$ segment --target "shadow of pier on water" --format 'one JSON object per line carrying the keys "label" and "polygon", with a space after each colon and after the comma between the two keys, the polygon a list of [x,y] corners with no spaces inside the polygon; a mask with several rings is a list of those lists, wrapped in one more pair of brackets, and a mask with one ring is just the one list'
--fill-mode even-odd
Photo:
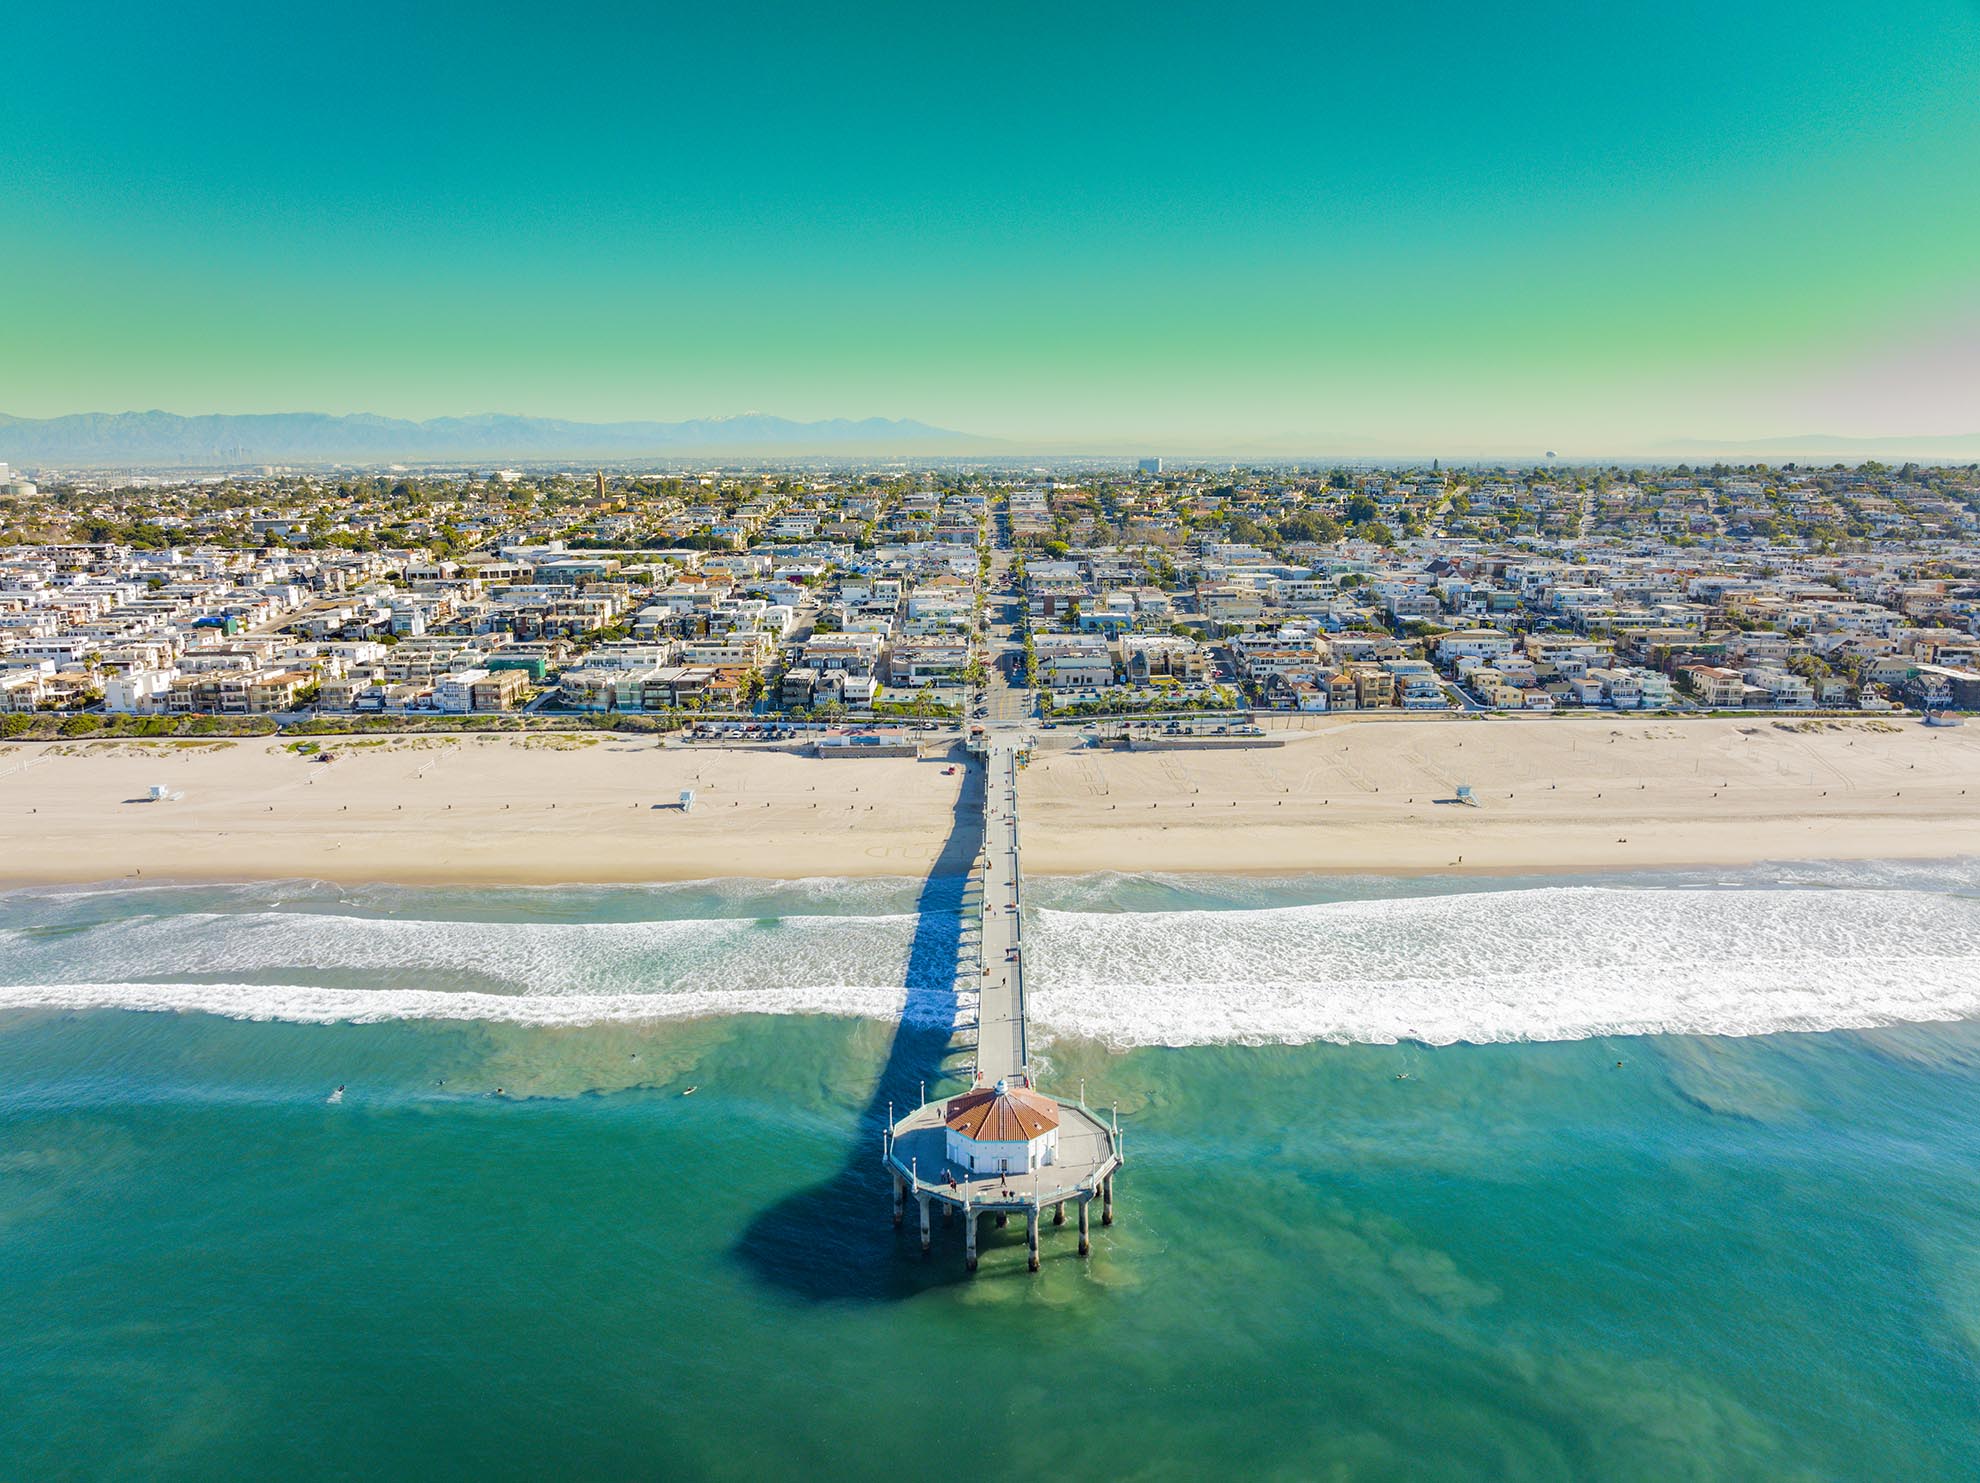
{"label": "shadow of pier on water", "polygon": [[906,1296],[962,1274],[961,1242],[937,1243],[936,1252],[953,1245],[949,1260],[904,1260],[919,1239],[913,1202],[900,1232],[891,1225],[891,1183],[881,1166],[881,1137],[891,1105],[897,1117],[917,1106],[924,1083],[933,1096],[944,1078],[966,1078],[973,1050],[958,1045],[954,1026],[964,1003],[964,983],[973,983],[977,971],[976,876],[973,869],[982,845],[983,769],[973,761],[966,769],[948,832],[916,899],[916,923],[905,966],[904,1012],[875,1085],[857,1120],[856,1135],[841,1164],[816,1184],[780,1200],[750,1221],[734,1248],[736,1256],[763,1281],[809,1301],[882,1300]]}

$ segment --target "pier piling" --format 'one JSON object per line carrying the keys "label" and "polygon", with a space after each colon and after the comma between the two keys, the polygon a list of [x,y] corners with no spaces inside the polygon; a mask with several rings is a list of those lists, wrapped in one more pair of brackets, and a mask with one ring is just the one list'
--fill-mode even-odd
{"label": "pier piling", "polygon": [[1040,1267],[1039,1244],[1039,1210],[1034,1206],[1027,1214],[1027,1233],[1028,1271],[1037,1272]]}
{"label": "pier piling", "polygon": [[1089,1216],[1090,1197],[1082,1196],[1078,1201],[1078,1254],[1083,1257],[1090,1255]]}

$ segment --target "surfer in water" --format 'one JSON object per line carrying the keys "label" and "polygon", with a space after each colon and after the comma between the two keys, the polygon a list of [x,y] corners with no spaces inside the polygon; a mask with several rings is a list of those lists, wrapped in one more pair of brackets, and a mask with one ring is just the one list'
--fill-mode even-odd
{"label": "surfer in water", "polygon": [[333,1105],[340,1104],[344,1097],[345,1091],[345,1085],[339,1084],[327,1100],[329,1104]]}

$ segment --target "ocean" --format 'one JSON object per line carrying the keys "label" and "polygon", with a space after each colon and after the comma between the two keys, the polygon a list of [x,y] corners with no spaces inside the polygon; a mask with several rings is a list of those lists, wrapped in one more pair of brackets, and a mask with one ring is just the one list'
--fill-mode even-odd
{"label": "ocean", "polygon": [[956,881],[719,882],[646,888],[358,889],[315,883],[24,889],[0,894],[0,1478],[865,1478],[885,1470],[1060,1470],[1109,1478],[1962,1479],[1980,1476],[1980,864],[1949,862],[1540,878],[1242,880],[1150,875],[1030,881],[1031,1006],[1047,1089],[1118,1110],[1127,1152],[1116,1222],[1081,1262],[1070,1229],[1045,1229],[1043,1271],[1026,1273],[1021,1224],[986,1234],[982,1270],[963,1274],[960,1229],[938,1230],[931,1259],[891,1228],[877,1136],[888,1106],[956,1085],[967,1057],[945,1048],[968,912]]}

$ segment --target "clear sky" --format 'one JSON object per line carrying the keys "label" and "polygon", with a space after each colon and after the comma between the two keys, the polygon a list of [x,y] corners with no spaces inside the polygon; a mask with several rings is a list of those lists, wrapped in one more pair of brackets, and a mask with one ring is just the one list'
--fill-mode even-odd
{"label": "clear sky", "polygon": [[1667,437],[1980,432],[1980,0],[1541,0],[1537,3],[854,4],[140,3],[10,6],[0,124],[0,412],[366,410],[414,417],[493,410],[600,419],[772,411],[792,417],[894,415],[1023,440],[1292,449],[1519,445],[1620,452]]}

